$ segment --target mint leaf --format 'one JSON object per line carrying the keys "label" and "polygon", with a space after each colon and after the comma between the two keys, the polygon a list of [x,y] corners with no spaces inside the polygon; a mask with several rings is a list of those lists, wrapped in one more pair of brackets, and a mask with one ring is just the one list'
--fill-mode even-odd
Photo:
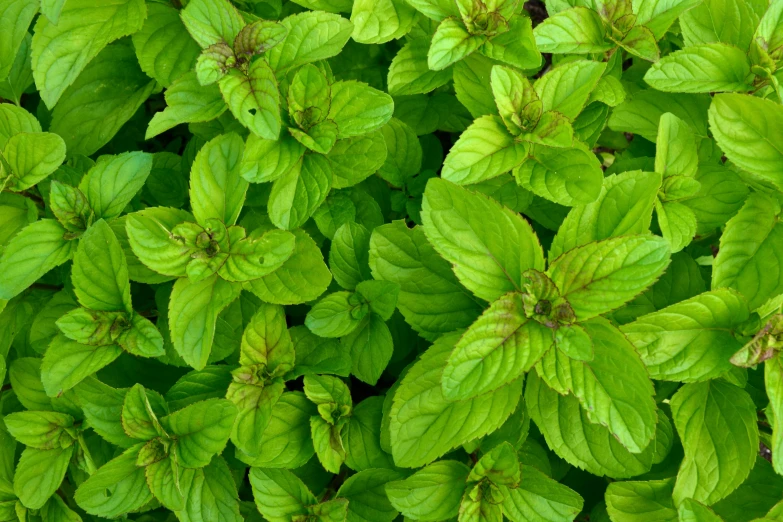
{"label": "mint leaf", "polygon": [[191,172],[190,197],[194,215],[198,223],[203,225],[209,217],[217,219],[228,225],[235,224],[243,205],[248,184],[239,174],[239,163],[242,156],[244,145],[240,137],[235,134],[228,134],[210,141],[199,152],[194,160]]}
{"label": "mint leaf", "polygon": [[[758,429],[756,423],[755,407],[747,393],[734,385],[718,380],[686,384],[672,398],[671,403],[674,422],[683,444],[685,456],[674,487],[673,498],[679,502],[686,498],[692,498],[710,505],[725,497],[738,487],[749,476],[758,446]],[[728,436],[720,439],[711,437],[719,429]]]}
{"label": "mint leaf", "polygon": [[[434,179],[429,182],[425,192],[422,213],[424,231],[435,250],[454,265],[454,272],[459,280],[479,298],[493,300],[509,291],[520,290],[522,282],[522,273],[529,269],[543,270],[543,253],[533,230],[525,220],[483,195],[470,192],[446,181]],[[489,224],[491,232],[486,230]]]}
{"label": "mint leaf", "polygon": [[237,298],[241,289],[236,283],[230,283],[214,275],[195,283],[186,278],[179,278],[174,286],[169,303],[169,317],[181,319],[171,323],[171,339],[177,352],[186,362],[196,369],[201,369],[206,366],[211,350],[216,329],[218,314]]}
{"label": "mint leaf", "polygon": [[496,300],[468,329],[456,344],[443,373],[443,391],[446,398],[452,400],[462,400],[472,398],[510,383],[532,368],[553,344],[552,332],[539,323],[525,317],[522,293],[509,293]]}
{"label": "mint leaf", "polygon": [[[402,467],[416,467],[429,463],[458,445],[491,432],[502,424],[516,407],[522,384],[521,378],[496,390],[468,400],[449,402],[443,395],[440,383],[443,368],[456,340],[456,335],[441,337],[406,374],[395,394],[390,414],[391,446],[395,463]],[[452,423],[450,419],[465,419],[459,424]],[[479,415],[468,420],[467,416],[470,412]]]}
{"label": "mint leaf", "polygon": [[746,91],[752,88],[747,82],[747,78],[750,73],[750,65],[744,51],[733,46],[716,43],[706,45],[691,47],[673,53],[660,60],[645,75],[645,81],[654,88],[668,92],[684,92],[688,93]]}
{"label": "mint leaf", "polygon": [[559,520],[573,520],[582,509],[584,501],[575,491],[555,481],[534,467],[522,464],[520,468],[521,478],[518,488],[509,489],[508,495],[503,503],[503,510],[506,517],[515,522],[534,520],[554,521]]}
{"label": "mint leaf", "polygon": [[370,242],[370,264],[374,277],[394,282],[400,285],[398,308],[412,327],[427,339],[433,340],[443,333],[466,327],[480,314],[481,305],[458,281],[447,262],[439,256],[428,242],[421,227],[409,229],[400,221],[379,227],[373,232]]}
{"label": "mint leaf", "polygon": [[0,299],[11,299],[53,268],[67,262],[76,250],[75,242],[70,242],[64,238],[67,231],[56,221],[52,219],[45,219],[30,224],[13,237],[4,249],[0,261],[0,269],[4,275],[0,282]]}
{"label": "mint leaf", "polygon": [[674,520],[678,519],[677,510],[672,499],[673,479],[664,479],[666,480],[618,482],[610,485],[606,493],[607,512],[614,518],[621,518],[638,519],[642,517],[655,517]]}
{"label": "mint leaf", "polygon": [[777,224],[778,203],[760,194],[754,194],[747,199],[744,206],[740,210],[726,225],[726,230],[721,238],[719,255],[716,257],[713,275],[713,286],[717,288],[725,287],[737,290],[746,297],[751,310],[756,308],[769,298],[779,293],[782,282],[777,280],[777,273],[773,267],[777,265],[777,259],[766,254],[775,250],[783,230]]}
{"label": "mint leaf", "polygon": [[443,460],[428,465],[405,479],[387,483],[385,487],[386,493],[393,506],[405,516],[419,520],[445,520],[457,515],[470,468],[459,462],[451,460]]}
{"label": "mint leaf", "polygon": [[578,6],[561,12],[550,17],[534,29],[536,43],[540,51],[552,53],[574,53],[583,54],[607,51],[611,46],[606,40],[606,34],[601,20],[597,13],[585,7]]}
{"label": "mint leaf", "polygon": [[[110,42],[133,33],[140,29],[147,14],[146,5],[141,0],[118,0],[95,6],[85,1],[66,2],[56,23],[42,16],[36,24],[35,33],[32,44],[33,52],[33,70],[36,84],[41,90],[43,100],[49,108],[53,108],[66,88],[73,83],[88,63]],[[84,15],[84,9],[89,9],[89,16]]]}
{"label": "mint leaf", "polygon": [[[778,166],[781,159],[781,153],[775,145],[774,137],[771,141],[765,136],[775,136],[783,131],[783,112],[779,106],[753,97],[734,94],[715,96],[709,110],[710,129],[713,133],[718,144],[732,162],[764,182],[769,182],[779,188],[783,185],[783,181],[778,176]],[[750,120],[745,116],[751,112],[759,115],[758,119]]]}
{"label": "mint leaf", "polygon": [[636,235],[620,237],[591,243],[575,248],[553,261],[547,272],[571,307],[580,321],[604,313],[625,303],[653,283],[662,273],[668,265],[670,257],[669,248],[665,241],[655,236]]}
{"label": "mint leaf", "polygon": [[73,282],[76,295],[81,305],[92,310],[107,311],[121,310],[132,312],[127,264],[121,248],[111,229],[105,221],[99,220],[82,236],[74,258]]}
{"label": "mint leaf", "polygon": [[97,218],[103,218],[109,220],[120,215],[131,200],[141,189],[148,177],[152,168],[152,155],[140,152],[130,152],[112,156],[104,156],[84,175],[78,187],[85,195]]}
{"label": "mint leaf", "polygon": [[145,479],[144,468],[136,466],[137,455],[142,445],[141,444],[129,449],[104,465],[79,486],[74,496],[76,503],[88,513],[105,517],[115,517],[139,509],[153,498]]}
{"label": "mint leaf", "polygon": [[166,87],[187,73],[195,63],[200,51],[199,46],[188,37],[187,30],[176,9],[165,4],[149,4],[147,8],[147,16],[141,29],[132,35],[133,44],[140,67],[146,74]]}

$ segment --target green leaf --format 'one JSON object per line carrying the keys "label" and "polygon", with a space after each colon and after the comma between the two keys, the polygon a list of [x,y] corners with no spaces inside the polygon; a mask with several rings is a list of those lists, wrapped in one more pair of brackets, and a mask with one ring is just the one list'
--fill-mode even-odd
{"label": "green leaf", "polygon": [[396,465],[403,467],[417,467],[429,463],[459,445],[491,432],[500,427],[517,406],[522,386],[522,378],[496,390],[468,400],[450,402],[443,395],[441,384],[443,369],[457,339],[456,335],[442,337],[407,371],[395,393],[390,413],[391,420],[390,427],[392,452]]}
{"label": "green leaf", "polygon": [[777,473],[783,469],[783,453],[781,453],[783,446],[783,424],[776,420],[783,418],[783,358],[778,355],[766,361],[764,370],[765,380],[765,388],[770,401],[768,407],[774,415],[776,422],[772,432],[772,438],[771,449],[779,453],[772,453],[772,463]]}
{"label": "green leaf", "polygon": [[62,139],[55,133],[21,133],[13,135],[6,143],[2,154],[7,163],[0,165],[0,175],[9,177],[7,187],[14,191],[21,191],[29,188],[43,180],[57,169],[65,161],[66,146]]}
{"label": "green leaf", "polygon": [[680,20],[685,44],[691,46],[707,43],[718,42],[734,45],[743,50],[748,49],[760,16],[767,7],[767,3],[755,1],[744,2],[735,0],[707,0],[682,15]]}
{"label": "green leaf", "polygon": [[694,500],[689,498],[684,500],[679,506],[679,519],[683,522],[721,522],[724,520],[713,512],[713,510]]}
{"label": "green leaf", "polygon": [[371,278],[369,263],[369,253],[371,236],[368,230],[362,225],[352,222],[348,222],[339,227],[333,237],[329,255],[329,266],[338,284],[348,290],[352,290],[361,282]]}
{"label": "green leaf", "polygon": [[314,451],[311,435],[310,418],[318,414],[315,405],[311,402],[300,392],[284,392],[272,408],[270,420],[260,438],[258,446],[258,454],[251,457],[240,452],[236,453],[239,459],[256,467],[273,468],[295,468],[301,466],[313,457]]}
{"label": "green leaf", "polygon": [[195,283],[186,278],[177,279],[171,295],[168,309],[169,317],[178,319],[170,323],[172,344],[182,358],[195,369],[203,369],[206,365],[211,351],[219,313],[238,297],[241,287],[235,283],[228,282],[213,275]]}
{"label": "green leaf", "polygon": [[491,301],[510,291],[521,290],[523,272],[529,269],[543,270],[544,262],[542,249],[535,234],[529,224],[519,215],[503,207],[484,195],[472,193],[451,183],[433,178],[428,184],[424,196],[422,215],[425,234],[437,252],[453,265],[454,272],[459,280],[478,297]]}
{"label": "green leaf", "polygon": [[128,435],[135,439],[148,440],[164,435],[157,417],[166,413],[166,406],[161,397],[150,390],[149,395],[142,385],[136,383],[127,393],[124,398],[121,417],[123,428]]}
{"label": "green leaf", "polygon": [[553,337],[551,330],[525,316],[522,293],[509,293],[496,300],[468,329],[456,344],[444,370],[442,386],[444,397],[449,400],[463,400],[472,398],[510,383],[532,368],[552,345]]}
{"label": "green leaf", "polygon": [[363,181],[379,170],[386,160],[387,156],[387,147],[383,132],[379,130],[360,136],[338,140],[327,155],[333,175],[332,187],[338,189],[353,186]]}
{"label": "green leaf", "polygon": [[10,299],[17,295],[53,268],[62,264],[69,260],[76,249],[76,243],[65,240],[64,236],[67,232],[58,222],[52,219],[45,219],[30,224],[17,233],[4,248],[0,262],[0,272],[3,276],[0,280],[0,299]]}
{"label": "green leaf", "polygon": [[147,267],[160,274],[176,277],[183,277],[186,273],[186,267],[191,260],[192,247],[185,244],[172,233],[175,226],[182,223],[195,221],[190,212],[166,207],[152,207],[128,215],[125,227],[127,232],[129,244],[136,257]]}
{"label": "green leaf", "polygon": [[709,95],[683,94],[674,94],[651,90],[644,90],[636,93],[632,97],[614,109],[608,123],[611,129],[622,132],[631,132],[642,136],[651,141],[656,141],[660,118],[665,112],[670,112],[690,125],[698,137],[707,137],[707,127],[705,117],[712,99]]}
{"label": "green leaf", "polygon": [[398,513],[387,497],[385,487],[389,483],[402,477],[402,473],[394,470],[371,469],[371,470],[362,471],[348,478],[337,491],[336,497],[348,499],[348,513],[346,521],[351,522],[391,522],[397,517]]}
{"label": "green leaf", "polygon": [[356,471],[361,471],[376,468],[394,469],[392,457],[381,448],[380,439],[382,416],[382,409],[384,401],[384,396],[372,396],[364,400],[355,406],[349,419],[342,432],[342,438],[346,451],[346,459],[345,464],[350,468]]}
{"label": "green leaf", "polygon": [[99,220],[84,233],[75,254],[72,277],[76,296],[82,306],[93,310],[104,311],[123,310],[130,313],[133,311],[131,302],[127,263],[121,248],[109,225],[103,220]]}
{"label": "green leaf", "polygon": [[402,187],[421,170],[423,152],[422,147],[414,131],[405,123],[393,117],[381,130],[387,149],[387,156],[384,163],[378,170],[378,175],[395,187]]}
{"label": "green leaf", "polygon": [[732,162],[761,181],[771,183],[780,190],[783,189],[783,179],[780,175],[780,167],[783,162],[783,152],[778,145],[777,136],[783,135],[783,109],[776,103],[756,97],[734,94],[723,94],[715,97],[709,110],[710,129],[721,149]]}
{"label": "green leaf", "polygon": [[331,189],[332,176],[329,162],[322,154],[306,154],[295,165],[274,182],[269,198],[268,214],[273,223],[280,228],[290,230],[300,227],[308,220],[323,202]]}
{"label": "green leaf", "polygon": [[23,132],[35,133],[42,131],[41,125],[35,117],[23,108],[8,103],[0,104],[0,148],[4,148],[9,138],[16,134]]}
{"label": "green leaf", "polygon": [[148,177],[152,168],[152,154],[140,152],[128,152],[114,156],[101,156],[96,164],[87,173],[82,179],[78,187],[86,196],[95,214],[97,219],[104,218],[110,220],[120,215],[136,194],[140,191]]}
{"label": "green leaf", "polygon": [[392,357],[394,348],[392,335],[383,318],[376,313],[371,312],[365,317],[354,331],[341,339],[342,345],[351,356],[352,362],[352,374],[362,381],[372,385],[377,383]]}
{"label": "green leaf", "polygon": [[509,64],[520,69],[532,69],[538,67],[542,60],[541,55],[537,47],[532,28],[532,22],[529,17],[515,16],[509,20],[509,27],[508,31],[501,33],[486,41],[479,51],[489,58]]}
{"label": "green leaf", "polygon": [[367,312],[366,308],[362,311],[361,306],[353,297],[354,293],[341,291],[330,294],[315,304],[308,313],[304,323],[312,332],[321,337],[341,337],[350,333],[356,329]]}
{"label": "green leaf", "polygon": [[152,94],[156,84],[140,69],[130,42],[121,41],[108,46],[95,57],[84,69],[75,81],[63,93],[52,113],[51,131],[60,134],[67,145],[69,156],[76,154],[92,155],[108,143],[133,116],[145,100]]}
{"label": "green leaf", "polygon": [[282,25],[274,21],[260,20],[256,20],[243,28],[233,42],[234,50],[237,55],[242,55],[251,56],[263,53],[277,45],[285,38],[286,30]]}
{"label": "green leaf", "polygon": [[568,301],[579,320],[583,320],[600,315],[620,306],[633,298],[655,282],[669,264],[670,256],[668,244],[661,238],[650,235],[631,235],[594,242],[573,249],[556,259],[550,266],[547,273],[557,286],[562,296]]}
{"label": "green leaf", "polygon": [[606,69],[606,64],[585,60],[576,60],[562,64],[540,78],[533,84],[542,104],[543,111],[556,111],[572,120],[576,118],[585,106],[591,94],[599,83]]}
{"label": "green leaf", "polygon": [[637,17],[636,24],[645,26],[652,32],[656,40],[660,40],[678,17],[686,11],[700,4],[700,0],[643,0],[633,7]]}
{"label": "green leaf", "polygon": [[432,38],[431,45],[428,52],[428,65],[431,70],[440,71],[467,56],[478,49],[486,40],[486,36],[470,34],[462,22],[455,18],[447,18],[439,24]]}
{"label": "green leaf", "polygon": [[259,278],[273,272],[285,263],[293,254],[295,247],[295,237],[292,233],[280,230],[271,230],[262,234],[259,230],[246,237],[234,242],[230,245],[228,258],[218,271],[220,277],[229,281],[247,281]]}
{"label": "green leaf", "polygon": [[245,144],[237,134],[231,133],[213,138],[197,154],[191,170],[190,185],[190,197],[193,213],[198,223],[204,225],[207,219],[214,218],[220,220],[227,226],[235,224],[244,203],[248,183],[240,177],[239,165]]}
{"label": "green leaf", "polygon": [[279,102],[279,93],[274,73],[264,59],[257,59],[250,64],[246,74],[237,69],[231,69],[226,76],[219,80],[220,90],[231,112],[238,121],[259,137],[273,140],[278,138],[281,126]]}
{"label": "green leaf", "polygon": [[[597,318],[582,324],[592,343],[595,355],[590,361],[580,361],[565,355],[561,349],[549,351],[536,368],[539,375],[549,385],[560,393],[571,392],[581,403],[590,421],[607,427],[612,435],[632,453],[642,453],[654,438],[657,415],[657,409],[653,399],[654,391],[645,367],[635,350],[622,333],[604,319]],[[618,382],[616,377],[621,371],[623,376],[622,382]]]}
{"label": "green leaf", "polygon": [[136,461],[141,445],[137,445],[105,464],[78,487],[74,496],[76,503],[89,514],[105,517],[117,517],[123,514],[137,510],[153,499],[152,495],[146,482],[144,468],[136,466]]}
{"label": "green leaf", "polygon": [[435,71],[431,70],[428,65],[428,53],[430,42],[425,39],[410,39],[395,56],[390,65],[388,75],[388,93],[394,96],[410,95],[429,92],[447,83],[453,77],[451,68]]}
{"label": "green leaf", "polygon": [[637,57],[650,62],[657,62],[660,58],[660,50],[657,44],[657,40],[651,30],[640,25],[636,25],[631,29],[619,43],[620,47]]}
{"label": "green leaf", "polygon": [[[776,506],[776,493],[783,485],[783,479],[775,473],[771,465],[762,456],[757,456],[755,464],[748,479],[728,497],[717,503],[711,508],[725,520],[751,520],[755,517],[763,517]],[[775,510],[779,510],[779,506]]]}
{"label": "green leaf", "polygon": [[370,242],[370,266],[375,278],[395,282],[400,285],[398,307],[408,323],[426,339],[433,340],[441,334],[469,326],[480,314],[482,306],[458,281],[447,261],[440,257],[428,242],[421,227],[410,229],[400,220],[374,229]]}
{"label": "green leaf", "polygon": [[338,138],[346,138],[370,133],[380,128],[390,121],[394,110],[394,104],[392,98],[387,94],[360,82],[354,81],[339,81],[333,83],[331,87],[331,101],[329,109],[328,118],[337,124],[338,132]]}
{"label": "green leaf", "polygon": [[336,55],[341,51],[353,32],[354,27],[352,23],[338,15],[319,11],[297,13],[280,21],[287,31],[286,39],[266,53],[267,60],[278,77],[293,69],[302,65],[326,59]]}
{"label": "green leaf", "polygon": [[202,122],[212,120],[224,113],[228,107],[224,101],[217,85],[202,86],[199,82],[195,72],[187,72],[171,83],[164,93],[167,106],[163,111],[155,113],[150,121],[144,139],[150,139],[182,123],[193,122]]}
{"label": "green leaf", "polygon": [[89,422],[94,431],[109,442],[123,448],[128,448],[139,442],[132,439],[124,432],[121,420],[121,414],[126,390],[117,390],[100,382],[97,378],[86,378],[75,390],[85,416],[85,420]]}
{"label": "green leaf", "polygon": [[457,515],[467,479],[470,469],[463,463],[451,460],[443,460],[431,464],[418,471],[405,479],[387,483],[385,487],[386,493],[392,505],[405,516],[416,520],[429,521],[447,520]]}
{"label": "green leaf", "polygon": [[282,266],[270,274],[263,277],[249,282],[250,290],[265,302],[288,305],[302,303],[314,300],[326,290],[331,280],[331,274],[317,245],[307,233],[301,230],[297,230],[293,232],[296,239],[294,253]]}
{"label": "green leaf", "polygon": [[607,511],[613,519],[620,520],[646,521],[659,520],[678,520],[677,510],[672,499],[673,483],[672,478],[662,480],[617,482],[610,485],[606,492]]}
{"label": "green leaf", "polygon": [[658,223],[663,236],[669,244],[671,252],[675,253],[680,251],[688,245],[693,239],[697,232],[697,222],[696,217],[692,210],[684,204],[677,202],[656,202],[655,206],[658,219]]}
{"label": "green leaf", "polygon": [[340,433],[340,429],[318,416],[314,416],[310,418],[311,434],[313,444],[318,460],[325,470],[331,473],[339,473],[346,456]]}
{"label": "green leaf", "polygon": [[204,522],[213,519],[229,522],[240,522],[244,520],[240,513],[240,508],[237,487],[229,467],[223,458],[215,457],[204,469],[186,470],[181,479],[181,488],[186,502],[183,510],[177,513],[181,519],[190,522]]}
{"label": "green leaf", "polygon": [[[591,423],[576,397],[559,395],[556,391],[548,387],[536,373],[530,373],[525,393],[525,399],[531,418],[544,436],[548,446],[561,458],[573,465],[599,476],[608,476],[614,478],[627,478],[645,473],[652,465],[656,444],[650,444],[642,453],[636,454],[631,453],[603,426]],[[663,426],[671,430],[666,416],[659,413],[656,437],[659,437]]]}
{"label": "green leaf", "polygon": [[489,115],[479,118],[465,130],[450,151],[445,160],[442,173],[443,179],[462,185],[471,184],[494,178],[515,168],[523,162],[528,152],[528,145],[523,142],[519,143],[514,140],[498,117]]}
{"label": "green leaf", "polygon": [[4,423],[9,433],[18,441],[26,446],[42,450],[60,448],[64,449],[73,445],[75,432],[73,428],[74,420],[70,415],[56,412],[44,412],[25,411],[8,414],[4,418]]}
{"label": "green leaf", "polygon": [[47,394],[51,397],[56,397],[77,385],[83,380],[114,361],[122,353],[122,349],[117,345],[97,346],[90,346],[67,339],[64,335],[59,335],[53,339],[46,352],[41,367],[41,378]]}
{"label": "green leaf", "polygon": [[249,476],[256,505],[259,511],[269,522],[280,522],[292,520],[296,515],[308,515],[308,507],[317,503],[316,498],[302,481],[289,470],[266,469],[255,467],[250,470]]}
{"label": "green leaf", "polygon": [[20,502],[29,509],[40,509],[61,485],[74,451],[74,445],[66,448],[40,449],[28,447],[22,453],[16,468],[13,480],[13,489]]}
{"label": "green leaf", "polygon": [[726,44],[714,43],[684,49],[673,53],[663,58],[649,69],[644,78],[647,83],[656,89],[667,92],[676,92],[697,93],[735,91],[748,91],[752,88],[748,81],[750,73],[750,65],[744,51]]}
{"label": "green leaf", "polygon": [[236,383],[231,383],[227,396],[237,407],[239,411],[236,421],[232,430],[231,439],[238,449],[250,456],[258,455],[261,444],[261,437],[270,420],[272,413],[272,409],[284,391],[282,383],[273,382],[264,386]]}
{"label": "green leaf", "polygon": [[699,232],[706,230],[712,230],[725,224],[742,206],[749,193],[748,187],[744,184],[736,173],[723,167],[717,166],[712,167],[702,166],[697,173],[695,180],[700,184],[700,190],[695,196],[681,202],[694,212],[697,220]]}
{"label": "green leaf", "polygon": [[11,70],[18,50],[22,44],[30,24],[38,11],[39,3],[35,0],[11,0],[4,3],[0,8],[0,44],[0,78],[6,78]]}
{"label": "green leaf", "polygon": [[717,289],[670,306],[656,312],[643,316],[621,328],[640,354],[652,377],[656,379],[689,382],[695,382],[713,378],[730,369],[729,359],[743,344],[735,339],[732,333],[735,328],[749,317],[746,301],[737,293],[728,289]]}
{"label": "green leaf", "polygon": [[543,521],[547,522],[572,521],[583,508],[584,502],[581,496],[568,487],[555,481],[534,467],[522,463],[521,467],[521,478],[518,488],[509,489],[507,497],[503,502],[503,510],[507,518],[513,522]]}
{"label": "green leaf", "polygon": [[66,504],[64,499],[57,495],[53,495],[41,511],[42,518],[48,522],[79,522],[82,518]]}
{"label": "green leaf", "polygon": [[606,39],[606,33],[602,21],[596,12],[584,7],[575,7],[550,16],[533,30],[538,50],[545,53],[582,54],[602,52],[610,49],[611,45]]}
{"label": "green leaf", "polygon": [[649,229],[653,206],[662,180],[659,174],[632,171],[605,177],[599,196],[595,201],[587,204],[574,206],[558,230],[549,251],[549,259],[554,260],[570,249],[595,241],[631,234],[640,234]]}
{"label": "green leaf", "polygon": [[577,148],[558,148],[536,145],[531,148],[529,157],[514,170],[514,176],[520,185],[538,195],[556,203],[567,206],[590,203],[596,200],[600,194],[603,177],[599,161],[593,153]]}
{"label": "green leaf", "polygon": [[[32,66],[36,84],[47,107],[53,108],[67,87],[73,83],[91,60],[95,58],[106,45],[115,40],[133,33],[142,28],[147,12],[145,3],[141,0],[110,0],[97,6],[88,0],[68,0],[64,6],[56,23],[51,22],[47,17],[40,17],[36,23],[32,46]],[[89,11],[89,16],[85,16],[85,10]]]}
{"label": "green leaf", "polygon": [[245,24],[241,15],[228,0],[192,0],[181,13],[181,19],[195,41],[203,48],[220,42],[233,43],[236,37]]}
{"label": "green leaf", "polygon": [[200,52],[199,46],[190,38],[186,28],[181,19],[177,10],[166,4],[151,3],[147,7],[147,17],[141,29],[132,35],[132,39],[139,65],[144,72],[165,87],[169,87],[172,83],[192,69]]}
{"label": "green leaf", "polygon": [[240,168],[242,177],[251,182],[258,183],[276,180],[294,167],[303,155],[305,148],[288,133],[282,133],[278,140],[267,140],[251,134],[248,138]]}
{"label": "green leaf", "polygon": [[[758,433],[756,409],[749,395],[740,388],[721,380],[711,381],[684,385],[671,399],[673,420],[683,444],[685,457],[678,473],[673,495],[677,504],[687,497],[710,505],[725,497],[737,488],[749,476],[758,448]],[[720,432],[723,436],[715,437]]]}
{"label": "green leaf", "polygon": [[754,310],[768,299],[780,293],[783,288],[783,280],[779,278],[778,259],[775,255],[783,238],[783,226],[778,224],[779,205],[776,201],[761,194],[753,194],[746,200],[745,204],[740,210],[726,225],[725,231],[721,238],[719,252],[715,259],[712,280],[713,288],[727,287],[739,291],[747,298],[749,309]]}
{"label": "green leaf", "polygon": [[671,113],[665,113],[661,117],[658,129],[657,143],[655,161],[655,171],[659,173],[664,177],[671,176],[694,176],[697,171],[699,161],[696,140],[693,132],[687,123]]}
{"label": "green leaf", "polygon": [[355,41],[365,44],[381,44],[402,37],[409,31],[416,21],[416,10],[405,1],[397,0],[385,0],[381,2],[375,2],[367,0],[360,0],[353,2],[351,13],[351,21],[354,26],[352,37]]}
{"label": "green leaf", "polygon": [[178,464],[186,468],[200,468],[208,465],[214,455],[221,453],[225,447],[230,435],[237,413],[237,407],[231,402],[224,399],[209,399],[204,401],[196,402],[161,419],[161,423],[165,430],[176,440],[171,450],[176,457]]}
{"label": "green leaf", "polygon": [[380,316],[384,321],[388,321],[393,314],[398,299],[399,287],[396,283],[391,282],[370,280],[359,283],[356,288],[357,295],[362,297],[369,306],[370,311]]}
{"label": "green leaf", "polygon": [[19,231],[29,224],[35,222],[38,216],[38,212],[33,203],[28,199],[20,195],[5,193],[0,198],[0,207],[2,207],[2,218],[0,218],[0,245],[4,245]]}

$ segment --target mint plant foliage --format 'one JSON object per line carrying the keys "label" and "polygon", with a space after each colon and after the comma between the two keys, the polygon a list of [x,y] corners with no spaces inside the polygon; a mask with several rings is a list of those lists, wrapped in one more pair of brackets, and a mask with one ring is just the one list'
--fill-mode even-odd
{"label": "mint plant foliage", "polygon": [[783,518],[783,0],[106,0],[0,0],[0,522],[409,522],[763,522]]}

